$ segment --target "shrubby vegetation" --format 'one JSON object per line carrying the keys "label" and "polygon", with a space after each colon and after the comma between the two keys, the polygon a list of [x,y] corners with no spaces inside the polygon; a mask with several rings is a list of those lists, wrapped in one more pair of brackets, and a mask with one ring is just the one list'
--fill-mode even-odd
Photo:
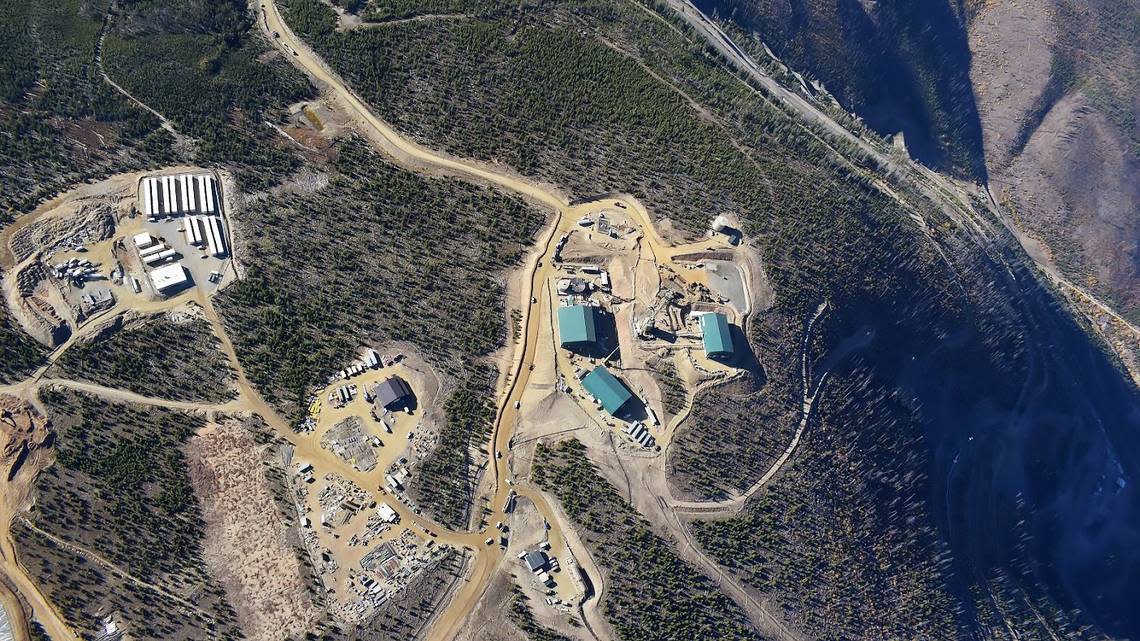
{"label": "shrubby vegetation", "polygon": [[122,97],[103,81],[94,62],[107,2],[74,0],[3,0],[0,4],[0,224],[6,224],[19,214],[29,212],[41,201],[75,183],[147,165],[168,157],[169,136],[157,128],[157,120]]}
{"label": "shrubby vegetation", "polygon": [[255,188],[275,183],[298,163],[294,155],[264,122],[275,120],[286,104],[313,97],[314,90],[303,75],[272,52],[258,33],[246,3],[239,0],[181,0],[159,4],[150,0],[131,0],[121,3],[104,46],[105,63],[111,77],[138,98],[172,121],[177,131],[195,138],[198,163],[223,163],[233,165],[244,187]]}
{"label": "shrubby vegetation", "polygon": [[516,585],[512,585],[511,594],[507,606],[507,618],[518,627],[530,641],[570,641],[569,638],[543,626],[536,621],[528,604],[529,599]]}
{"label": "shrubby vegetation", "polygon": [[236,396],[232,387],[233,373],[220,349],[220,342],[205,319],[196,318],[174,323],[166,314],[148,318],[103,338],[77,344],[68,349],[48,372],[49,376],[89,381],[101,385],[128,390],[146,396],[192,401],[223,402]]}
{"label": "shrubby vegetation", "polygon": [[[102,630],[101,618],[113,610],[120,625],[138,639],[205,638],[236,638],[242,635],[221,586],[207,574],[202,554],[202,518],[191,487],[181,447],[204,422],[198,417],[165,410],[118,404],[67,391],[45,391],[42,396],[58,435],[56,461],[36,479],[37,500],[29,518],[35,530],[18,519],[13,529],[22,563],[73,628],[93,637]],[[147,588],[102,566],[93,555],[97,555],[138,580],[162,589]],[[63,546],[39,531],[66,542]]]}
{"label": "shrubby vegetation", "polygon": [[0,383],[10,383],[27,376],[39,366],[43,364],[48,350],[24,332],[9,314],[6,301],[0,304]]}
{"label": "shrubby vegetation", "polygon": [[722,593],[712,580],[678,557],[670,543],[653,533],[648,524],[595,469],[585,454],[585,446],[575,440],[569,440],[552,447],[538,444],[532,478],[538,485],[558,499],[571,519],[583,530],[583,538],[592,549],[598,563],[609,570],[609,587],[602,605],[604,614],[622,641],[717,639],[722,641],[753,640],[763,638],[752,627],[740,607]]}

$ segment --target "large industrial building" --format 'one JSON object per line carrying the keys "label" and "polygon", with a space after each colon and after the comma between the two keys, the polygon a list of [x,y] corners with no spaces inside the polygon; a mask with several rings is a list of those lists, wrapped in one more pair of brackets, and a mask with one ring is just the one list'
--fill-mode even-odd
{"label": "large industrial building", "polygon": [[179,288],[187,283],[188,279],[185,270],[180,262],[176,262],[157,268],[150,272],[150,279],[155,291],[161,294],[167,294]]}
{"label": "large industrial building", "polygon": [[705,355],[713,359],[726,359],[731,358],[734,352],[729,324],[727,318],[723,313],[703,313],[699,318],[699,323],[702,333],[702,338]]}
{"label": "large industrial building", "polygon": [[561,306],[557,313],[560,343],[561,347],[579,347],[592,345],[597,342],[596,319],[596,311],[594,307],[583,305]]}
{"label": "large industrial building", "polygon": [[597,367],[583,378],[582,383],[586,391],[600,402],[605,410],[612,415],[616,415],[621,408],[632,398],[631,392],[615,377],[604,367]]}
{"label": "large industrial building", "polygon": [[376,387],[374,391],[378,404],[382,407],[389,410],[397,409],[402,406],[407,406],[414,395],[408,383],[398,376],[392,376],[379,383]]}

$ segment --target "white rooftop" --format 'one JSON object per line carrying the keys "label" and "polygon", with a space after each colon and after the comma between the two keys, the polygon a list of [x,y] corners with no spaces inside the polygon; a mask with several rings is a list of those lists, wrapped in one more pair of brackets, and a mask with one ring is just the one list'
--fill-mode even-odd
{"label": "white rooftop", "polygon": [[133,239],[134,243],[137,248],[144,248],[148,247],[154,243],[154,239],[149,232],[143,232],[134,236]]}
{"label": "white rooftop", "polygon": [[162,292],[187,282],[187,275],[180,261],[153,270],[150,274],[151,281],[156,291]]}
{"label": "white rooftop", "polygon": [[398,519],[398,514],[386,503],[381,503],[376,507],[377,514],[382,520],[389,523],[395,523]]}

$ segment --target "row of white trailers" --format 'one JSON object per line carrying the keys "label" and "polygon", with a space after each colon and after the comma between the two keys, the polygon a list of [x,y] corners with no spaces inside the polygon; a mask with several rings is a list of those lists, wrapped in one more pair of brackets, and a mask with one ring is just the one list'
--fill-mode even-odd
{"label": "row of white trailers", "polygon": [[155,176],[143,178],[140,184],[140,199],[143,205],[143,212],[148,217],[194,213],[212,214],[218,212],[218,195],[215,177],[207,174],[199,175],[183,174],[172,176]]}
{"label": "row of white trailers", "polygon": [[189,245],[198,246],[206,246],[210,254],[216,257],[222,257],[226,252],[224,229],[219,216],[188,216],[185,220],[184,232],[186,241]]}

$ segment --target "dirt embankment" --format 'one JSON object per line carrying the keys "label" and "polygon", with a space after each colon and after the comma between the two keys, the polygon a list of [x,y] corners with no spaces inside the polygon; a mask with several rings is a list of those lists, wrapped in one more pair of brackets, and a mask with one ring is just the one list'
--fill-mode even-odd
{"label": "dirt embankment", "polygon": [[33,407],[22,400],[8,395],[0,395],[0,461],[7,481],[11,482],[23,465],[31,455],[49,446],[51,442],[50,422]]}

